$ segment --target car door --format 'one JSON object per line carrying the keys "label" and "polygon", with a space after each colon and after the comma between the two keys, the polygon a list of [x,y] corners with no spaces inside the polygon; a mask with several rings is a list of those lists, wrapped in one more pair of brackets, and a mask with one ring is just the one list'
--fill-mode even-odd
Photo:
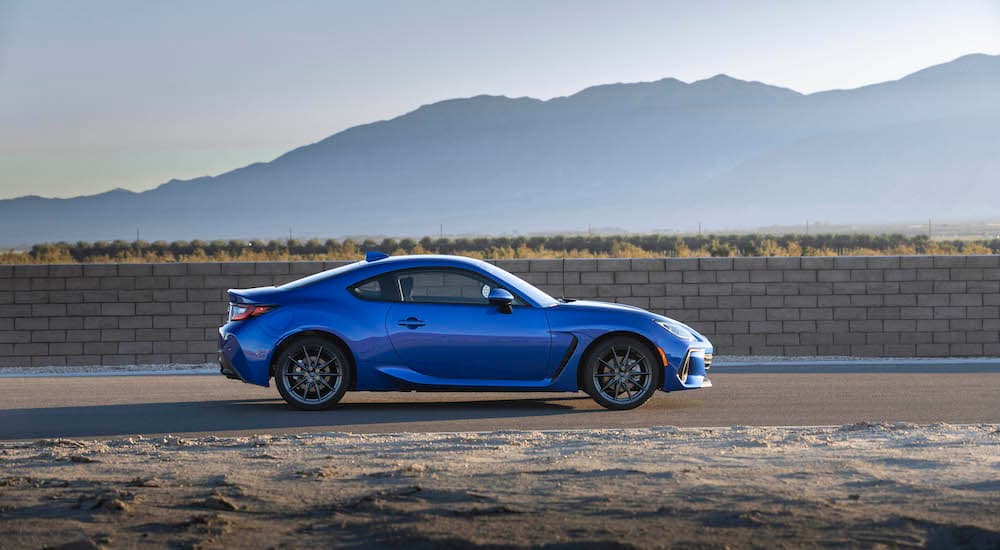
{"label": "car door", "polygon": [[457,268],[401,270],[395,274],[402,301],[392,304],[386,319],[388,335],[404,366],[424,375],[444,380],[541,380],[549,376],[550,331],[544,310],[536,308],[516,297],[512,313],[503,313],[497,306],[489,304],[487,295],[497,282],[477,273]]}

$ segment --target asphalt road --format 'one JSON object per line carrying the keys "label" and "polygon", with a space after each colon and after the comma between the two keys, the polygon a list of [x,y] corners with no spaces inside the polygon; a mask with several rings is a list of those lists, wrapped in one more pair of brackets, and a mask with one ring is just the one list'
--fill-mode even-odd
{"label": "asphalt road", "polygon": [[583,394],[414,393],[349,393],[340,408],[319,412],[295,411],[284,405],[273,388],[261,388],[211,375],[168,376],[0,378],[0,440],[70,437],[80,438],[172,434],[239,434],[341,431],[360,433],[446,431],[533,430],[662,426],[801,425],[832,425],[868,421],[931,423],[1000,423],[1000,370],[992,368],[969,372],[945,373],[883,369],[879,372],[715,372],[711,377],[716,386],[710,389],[657,395],[637,410],[622,412],[605,411]]}

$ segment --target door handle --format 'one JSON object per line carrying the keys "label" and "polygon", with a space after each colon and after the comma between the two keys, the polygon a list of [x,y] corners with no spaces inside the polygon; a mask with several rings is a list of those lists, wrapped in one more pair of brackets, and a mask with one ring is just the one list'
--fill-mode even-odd
{"label": "door handle", "polygon": [[420,327],[425,326],[426,323],[422,320],[418,319],[414,317],[409,317],[405,319],[398,321],[398,325],[413,329]]}

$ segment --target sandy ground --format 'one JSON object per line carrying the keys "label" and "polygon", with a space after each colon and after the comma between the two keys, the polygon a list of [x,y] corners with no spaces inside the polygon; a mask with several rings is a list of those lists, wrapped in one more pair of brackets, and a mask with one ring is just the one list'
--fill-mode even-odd
{"label": "sandy ground", "polygon": [[366,435],[326,434],[224,438],[140,438],[99,441],[51,440],[0,445],[0,548],[34,548],[72,543],[78,548],[152,546],[200,548],[341,546],[460,547],[477,545],[573,547],[861,547],[1000,548],[1000,427],[994,425],[863,424],[826,428],[719,428]]}

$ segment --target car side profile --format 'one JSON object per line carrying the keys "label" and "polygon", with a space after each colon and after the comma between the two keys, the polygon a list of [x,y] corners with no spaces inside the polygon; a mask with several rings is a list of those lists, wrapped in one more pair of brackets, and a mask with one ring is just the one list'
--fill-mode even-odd
{"label": "car side profile", "polygon": [[488,262],[456,256],[428,255],[391,257],[369,252],[365,260],[312,275],[281,286],[229,290],[229,321],[219,329],[219,362],[223,375],[266,387],[273,378],[281,396],[294,407],[309,410],[329,409],[349,391],[504,391],[585,392],[607,409],[625,410],[640,406],[658,390],[667,392],[711,387],[707,375],[714,349],[708,339],[681,322],[629,305],[579,300],[556,299],[518,277]]}

